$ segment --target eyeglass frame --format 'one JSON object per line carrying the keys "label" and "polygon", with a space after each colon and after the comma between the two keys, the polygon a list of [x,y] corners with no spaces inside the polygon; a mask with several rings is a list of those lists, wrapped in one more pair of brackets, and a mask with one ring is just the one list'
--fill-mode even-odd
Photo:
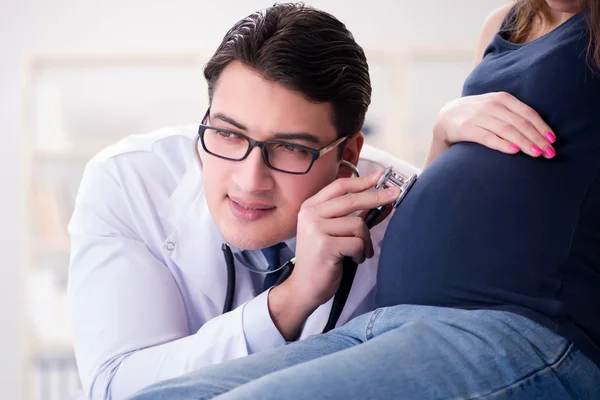
{"label": "eyeglass frame", "polygon": [[[259,141],[251,138],[239,132],[233,130],[218,128],[204,124],[210,113],[210,107],[206,112],[198,129],[198,137],[196,141],[200,141],[203,149],[209,154],[218,158],[230,161],[238,162],[246,159],[254,147],[260,147],[262,157],[265,164],[268,168],[280,172],[295,175],[304,175],[308,173],[316,161],[321,157],[337,147],[351,136],[346,135],[337,139],[333,142],[319,149],[315,149],[305,146],[293,143],[282,141]],[[279,169],[269,164],[266,146],[272,144],[278,144],[287,146],[291,145],[311,153],[312,157],[310,164],[304,172],[295,172]],[[204,140],[204,134],[207,129],[217,130],[226,133],[233,134],[245,139],[249,144],[247,151],[241,158],[231,158],[216,154],[207,149]]]}

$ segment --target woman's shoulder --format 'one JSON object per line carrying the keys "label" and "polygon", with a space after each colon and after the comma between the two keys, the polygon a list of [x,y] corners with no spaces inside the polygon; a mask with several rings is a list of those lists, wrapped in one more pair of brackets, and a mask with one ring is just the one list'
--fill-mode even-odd
{"label": "woman's shoulder", "polygon": [[489,14],[484,23],[480,34],[476,51],[475,64],[479,63],[483,57],[485,50],[501,27],[507,16],[513,7],[514,3],[512,2],[496,9]]}

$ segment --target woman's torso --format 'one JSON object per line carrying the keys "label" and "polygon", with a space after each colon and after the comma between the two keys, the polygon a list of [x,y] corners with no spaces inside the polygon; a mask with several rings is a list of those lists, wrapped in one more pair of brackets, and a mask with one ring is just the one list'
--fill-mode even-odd
{"label": "woman's torso", "polygon": [[458,143],[442,155],[423,173],[396,213],[386,235],[378,276],[378,305],[417,304],[452,307],[501,309],[525,315],[563,334],[600,363],[600,122],[600,77],[594,74],[586,57],[588,40],[584,13],[579,13],[547,35],[524,45],[511,44],[498,33],[485,52],[484,59],[465,81],[463,96],[505,91],[534,108],[557,134],[556,157],[550,160],[533,158],[524,154],[508,155],[471,143]]}

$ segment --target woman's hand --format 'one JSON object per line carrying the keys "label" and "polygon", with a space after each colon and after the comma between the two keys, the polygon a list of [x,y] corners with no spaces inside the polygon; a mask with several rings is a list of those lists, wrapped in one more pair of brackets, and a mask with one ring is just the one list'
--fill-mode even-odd
{"label": "woman's hand", "polygon": [[434,129],[434,141],[442,141],[448,146],[458,142],[473,142],[481,144],[489,148],[510,154],[514,154],[520,151],[534,157],[542,156],[549,159],[555,156],[555,151],[552,144],[557,139],[550,128],[543,120],[536,111],[507,92],[488,93],[488,94],[463,97],[449,102],[440,110]]}

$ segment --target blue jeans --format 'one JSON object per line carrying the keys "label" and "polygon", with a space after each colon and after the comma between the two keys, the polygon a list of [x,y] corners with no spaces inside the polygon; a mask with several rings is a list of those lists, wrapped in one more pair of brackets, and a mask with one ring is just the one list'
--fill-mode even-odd
{"label": "blue jeans", "polygon": [[495,399],[600,399],[600,368],[585,356],[567,340],[528,319],[509,312],[485,310],[465,310],[420,306],[402,305],[379,309],[354,319],[344,326],[323,335],[316,335],[288,346],[205,368],[185,376],[153,385],[137,394],[133,399],[207,399],[215,397],[220,400],[343,399]]}

